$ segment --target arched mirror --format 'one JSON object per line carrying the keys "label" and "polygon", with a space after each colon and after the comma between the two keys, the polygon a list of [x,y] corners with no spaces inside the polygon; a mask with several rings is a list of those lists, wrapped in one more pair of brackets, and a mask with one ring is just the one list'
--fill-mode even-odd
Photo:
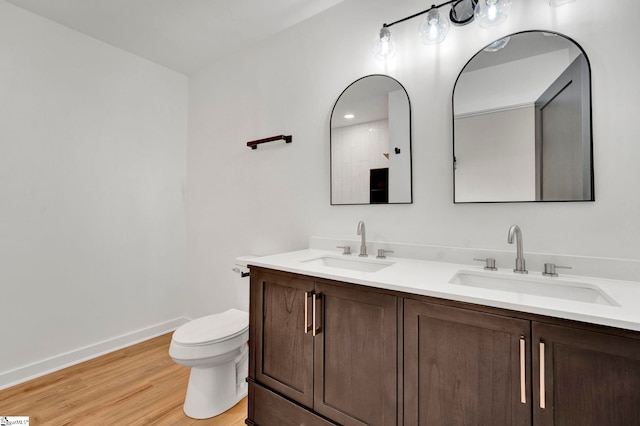
{"label": "arched mirror", "polygon": [[339,97],[334,106],[330,121],[331,179],[331,204],[375,204],[412,203],[411,136],[410,102],[407,92],[397,80],[384,75],[371,75],[359,79],[348,86]]}
{"label": "arched mirror", "polygon": [[526,31],[497,40],[473,56],[462,70],[455,84],[453,94],[454,145],[454,202],[594,201],[593,177],[590,64],[582,48],[569,38],[557,33],[536,31]]}

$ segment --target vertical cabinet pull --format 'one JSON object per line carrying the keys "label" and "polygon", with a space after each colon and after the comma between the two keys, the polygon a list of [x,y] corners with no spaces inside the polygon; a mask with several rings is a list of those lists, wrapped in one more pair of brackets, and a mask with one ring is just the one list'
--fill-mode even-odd
{"label": "vertical cabinet pull", "polygon": [[541,341],[539,344],[539,369],[540,367],[539,377],[540,391],[539,389],[540,397],[540,409],[546,409],[545,380],[545,343]]}
{"label": "vertical cabinet pull", "polygon": [[316,295],[314,292],[312,295],[312,336],[316,337]]}
{"label": "vertical cabinet pull", "polygon": [[312,329],[312,324],[309,323],[309,298],[310,300],[312,294],[309,292],[304,291],[304,332],[305,334],[309,333]]}
{"label": "vertical cabinet pull", "polygon": [[522,404],[526,404],[526,352],[525,354],[526,346],[526,342],[524,336],[521,336],[520,339],[520,401]]}
{"label": "vertical cabinet pull", "polygon": [[312,335],[315,337],[321,330],[320,325],[321,321],[317,319],[317,314],[321,312],[321,309],[317,307],[317,304],[321,302],[320,296],[313,293],[312,296]]}
{"label": "vertical cabinet pull", "polygon": [[[314,338],[321,330],[321,321],[317,319],[317,315],[321,312],[321,309],[316,306],[321,302],[321,297],[314,292],[310,292],[304,291],[304,333],[307,334],[311,331]],[[311,299],[311,309],[309,309],[309,302]],[[309,320],[309,316],[311,316],[311,320]]]}

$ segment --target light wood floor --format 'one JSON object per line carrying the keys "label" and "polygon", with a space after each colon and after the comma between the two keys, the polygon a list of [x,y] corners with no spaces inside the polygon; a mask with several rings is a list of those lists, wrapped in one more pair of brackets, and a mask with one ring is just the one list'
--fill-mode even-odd
{"label": "light wood floor", "polygon": [[30,416],[30,426],[95,425],[166,425],[243,426],[247,411],[246,398],[228,411],[212,419],[194,420],[184,414],[182,407],[188,381],[189,369],[174,363],[168,354],[171,333],[147,341],[27,382],[0,392],[0,416]]}

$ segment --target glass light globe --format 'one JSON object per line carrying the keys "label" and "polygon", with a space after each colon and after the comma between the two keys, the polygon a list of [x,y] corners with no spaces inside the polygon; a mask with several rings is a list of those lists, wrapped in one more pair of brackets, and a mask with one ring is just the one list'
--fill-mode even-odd
{"label": "glass light globe", "polygon": [[475,20],[477,20],[481,28],[489,28],[500,24],[505,21],[509,12],[511,5],[511,0],[479,0],[475,9]]}
{"label": "glass light globe", "polygon": [[446,16],[441,14],[437,8],[434,8],[429,11],[426,18],[421,24],[419,28],[419,33],[424,44],[436,44],[442,42],[448,33],[449,27],[449,21]]}
{"label": "glass light globe", "polygon": [[510,37],[506,37],[495,41],[483,49],[484,51],[489,52],[495,52],[505,47],[510,40]]}
{"label": "glass light globe", "polygon": [[549,4],[552,7],[556,7],[564,5],[572,2],[576,0],[546,0]]}
{"label": "glass light globe", "polygon": [[372,51],[373,54],[376,59],[385,61],[386,60],[395,57],[395,43],[392,38],[391,33],[388,28],[383,26],[379,34],[376,38]]}

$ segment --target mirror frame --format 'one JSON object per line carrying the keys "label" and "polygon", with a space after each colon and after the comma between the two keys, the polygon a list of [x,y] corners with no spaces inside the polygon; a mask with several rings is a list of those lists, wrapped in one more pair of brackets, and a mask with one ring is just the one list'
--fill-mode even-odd
{"label": "mirror frame", "polygon": [[[452,158],[453,204],[494,204],[498,203],[502,204],[519,203],[552,203],[575,202],[595,202],[594,154],[593,121],[592,106],[593,102],[592,87],[592,70],[589,58],[582,46],[572,38],[556,31],[544,30],[525,30],[505,35],[484,46],[469,59],[462,68],[455,81],[453,88],[451,97],[452,113]],[[554,34],[563,38],[573,43],[581,52],[585,59],[587,65],[589,77],[588,81],[589,95],[589,115],[590,163],[589,167],[591,191],[590,190],[591,199],[571,200],[526,200],[504,201],[457,201],[455,196],[456,190],[455,174],[456,170],[455,143],[455,92],[457,84],[465,69],[474,58],[483,52],[485,48],[489,46],[496,41],[505,38],[528,33],[545,33]]]}
{"label": "mirror frame", "polygon": [[[339,95],[333,105],[331,112],[329,124],[329,152],[330,174],[330,192],[329,190],[330,205],[334,206],[351,205],[390,205],[413,204],[413,166],[412,147],[413,137],[411,100],[405,87],[395,78],[385,74],[370,74],[357,79],[348,85]],[[333,167],[332,156],[333,146],[332,125],[335,108],[342,97],[352,86],[360,81],[370,77],[384,77],[392,80],[397,83],[404,92],[406,97],[409,109],[409,171],[410,185],[409,189],[410,201],[387,203],[333,203]]]}

